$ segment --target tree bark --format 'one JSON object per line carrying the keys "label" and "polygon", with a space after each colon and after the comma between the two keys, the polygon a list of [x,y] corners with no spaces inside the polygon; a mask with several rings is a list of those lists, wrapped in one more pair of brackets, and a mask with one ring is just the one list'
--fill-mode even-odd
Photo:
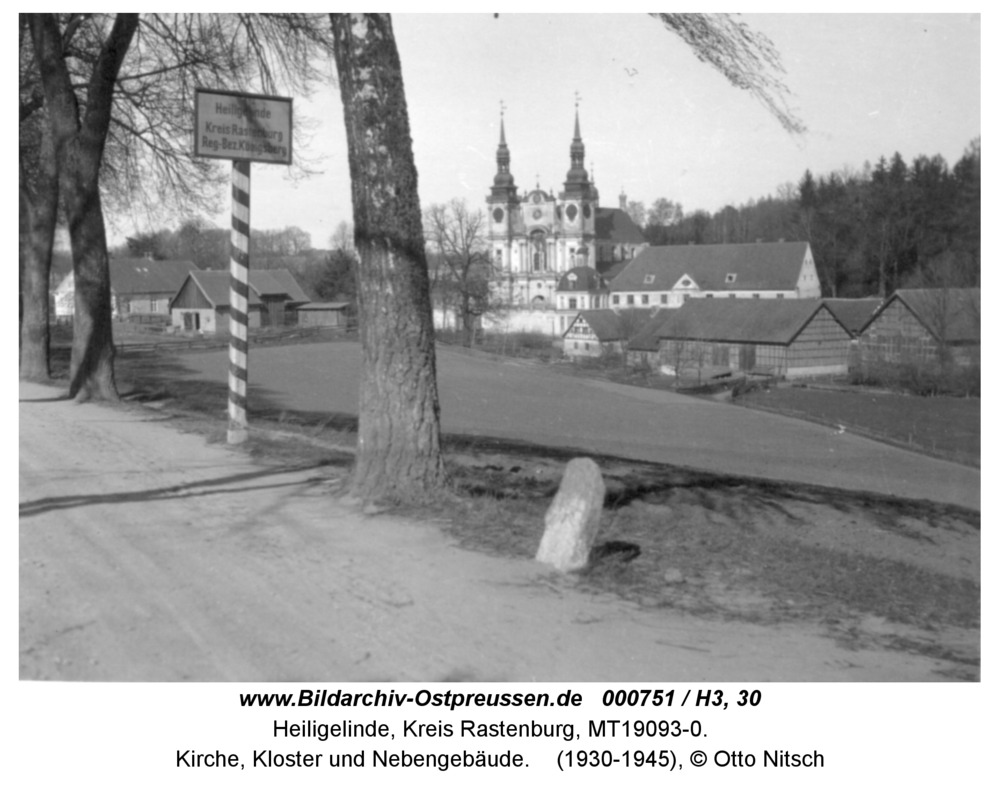
{"label": "tree bark", "polygon": [[29,182],[22,163],[19,174],[19,206],[21,221],[20,255],[22,272],[21,291],[20,360],[20,380],[44,380],[50,378],[50,360],[49,353],[50,331],[49,282],[58,204],[57,174],[51,135],[43,123],[41,130],[38,165],[33,184]]}
{"label": "tree bark", "polygon": [[87,89],[86,109],[81,119],[79,105],[65,64],[58,18],[52,14],[33,14],[30,23],[33,44],[45,95],[45,102],[50,118],[59,176],[59,186],[68,222],[73,259],[75,294],[74,334],[70,367],[70,395],[79,401],[91,398],[118,400],[114,376],[111,297],[106,236],[98,180],[105,142],[110,123],[112,100],[116,78],[138,23],[138,14],[119,14],[95,63]]}
{"label": "tree bark", "polygon": [[440,449],[438,397],[430,290],[414,161],[400,63],[388,14],[330,15],[347,133],[358,266],[359,331],[364,362],[360,391],[358,447],[352,485],[354,495],[365,501],[423,502],[432,499],[447,480]]}

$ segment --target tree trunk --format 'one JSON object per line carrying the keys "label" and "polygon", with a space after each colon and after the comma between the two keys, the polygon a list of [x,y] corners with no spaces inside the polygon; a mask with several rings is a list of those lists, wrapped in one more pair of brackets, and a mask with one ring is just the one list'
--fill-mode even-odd
{"label": "tree trunk", "polygon": [[23,276],[21,290],[20,379],[31,380],[44,380],[50,378],[49,335],[50,312],[49,303],[49,283],[58,201],[57,175],[50,133],[43,127],[36,180],[33,187],[27,183],[23,167],[20,174],[19,197],[22,226],[20,250]]}
{"label": "tree trunk", "polygon": [[114,353],[111,320],[111,299],[106,238],[98,181],[105,141],[110,123],[113,92],[116,78],[138,24],[138,14],[119,14],[93,67],[86,93],[86,110],[81,120],[79,104],[66,67],[58,18],[52,14],[33,14],[30,23],[33,44],[45,95],[45,103],[50,118],[59,176],[59,186],[69,226],[73,260],[75,295],[74,334],[70,367],[70,396],[80,401],[91,398],[117,400],[113,361]]}
{"label": "tree trunk", "polygon": [[354,495],[366,501],[422,502],[432,499],[446,481],[440,446],[433,325],[429,283],[414,162],[400,64],[388,14],[352,15],[330,14],[347,133],[358,265],[359,325],[363,362],[359,409],[358,449],[352,485]]}

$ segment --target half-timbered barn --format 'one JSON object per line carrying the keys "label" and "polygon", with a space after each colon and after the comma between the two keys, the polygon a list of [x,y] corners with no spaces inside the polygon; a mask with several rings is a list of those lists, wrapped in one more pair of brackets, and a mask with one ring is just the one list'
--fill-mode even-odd
{"label": "half-timbered barn", "polygon": [[965,365],[978,363],[981,339],[980,288],[963,289],[900,289],[890,296],[868,321],[858,336],[862,365],[889,363],[893,364],[954,362]]}
{"label": "half-timbered barn", "polygon": [[846,373],[851,337],[849,332],[823,303],[817,300],[736,300],[692,299],[677,309],[661,309],[629,344],[630,362],[649,362],[679,376],[702,376],[708,371],[715,374],[724,369],[753,373],[763,373],[789,378]]}

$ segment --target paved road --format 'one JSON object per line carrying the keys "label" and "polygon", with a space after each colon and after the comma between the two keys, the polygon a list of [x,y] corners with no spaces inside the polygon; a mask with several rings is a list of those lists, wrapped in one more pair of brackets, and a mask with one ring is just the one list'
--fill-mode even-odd
{"label": "paved road", "polygon": [[[917,454],[807,422],[676,394],[571,377],[545,368],[466,355],[446,349],[439,351],[439,383],[444,431],[452,433],[486,435],[725,473],[810,483],[948,503],[980,509],[980,471]],[[354,343],[330,343],[253,349],[250,362],[251,408],[255,402],[291,409],[356,414],[360,351]],[[223,354],[182,355],[178,360],[196,376],[225,384],[227,359]]]}

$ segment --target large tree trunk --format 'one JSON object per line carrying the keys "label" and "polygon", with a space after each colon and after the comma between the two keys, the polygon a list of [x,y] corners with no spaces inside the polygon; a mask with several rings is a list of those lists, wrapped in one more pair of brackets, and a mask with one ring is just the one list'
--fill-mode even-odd
{"label": "large tree trunk", "polygon": [[57,175],[50,131],[43,127],[40,140],[39,159],[34,184],[28,184],[23,165],[20,172],[19,195],[21,222],[20,252],[22,272],[21,291],[20,378],[27,380],[44,380],[50,377],[49,343],[50,335],[49,281],[58,203]]}
{"label": "large tree trunk", "polygon": [[74,335],[70,368],[70,396],[80,400],[91,398],[118,400],[114,376],[110,286],[107,246],[98,180],[106,137],[110,123],[113,92],[116,78],[138,23],[138,14],[119,14],[93,68],[86,93],[86,110],[82,117],[63,57],[62,36],[57,17],[51,14],[33,14],[31,21],[31,34],[44,90],[46,107],[50,117],[59,175],[59,185],[69,226],[74,270],[75,300]]}
{"label": "large tree trunk", "polygon": [[358,448],[352,486],[354,495],[368,501],[420,502],[430,500],[446,481],[440,448],[439,411],[430,292],[415,168],[399,59],[388,14],[350,15],[330,14],[347,132],[355,228],[355,242],[360,258],[358,269],[359,330],[363,357],[359,410]]}

